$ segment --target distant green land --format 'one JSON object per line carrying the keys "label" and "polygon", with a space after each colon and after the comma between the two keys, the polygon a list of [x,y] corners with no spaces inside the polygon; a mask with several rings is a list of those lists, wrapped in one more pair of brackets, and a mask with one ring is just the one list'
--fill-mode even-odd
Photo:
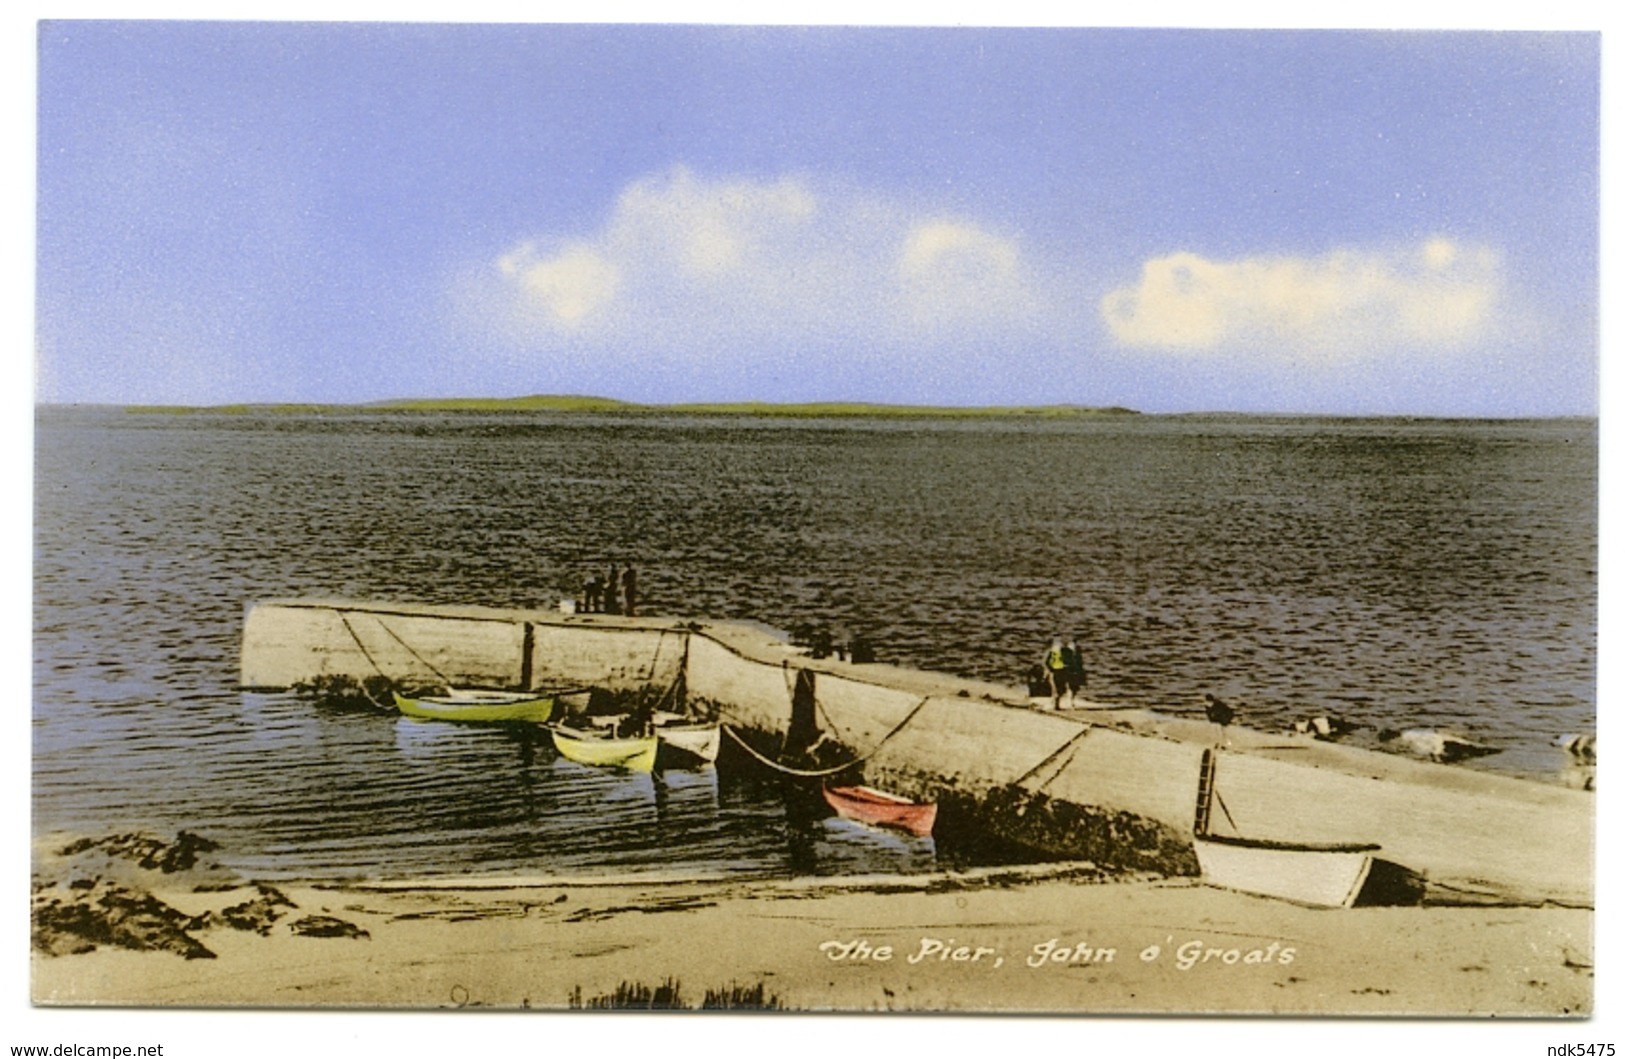
{"label": "distant green land", "polygon": [[643,404],[589,396],[565,395],[534,395],[514,398],[447,398],[407,399],[359,404],[268,403],[203,406],[128,406],[128,411],[145,414],[381,414],[466,412],[493,413],[549,411],[547,412],[816,418],[987,418],[1004,417],[1059,418],[1139,415],[1134,409],[1069,405],[965,407],[847,402],[772,403],[762,402]]}

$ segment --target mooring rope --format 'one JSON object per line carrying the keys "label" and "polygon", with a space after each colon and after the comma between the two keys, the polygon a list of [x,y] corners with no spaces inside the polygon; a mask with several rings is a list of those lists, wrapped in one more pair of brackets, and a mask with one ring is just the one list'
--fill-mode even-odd
{"label": "mooring rope", "polygon": [[[363,655],[374,669],[378,676],[386,680],[390,679],[381,669],[349,621],[344,611],[334,609],[336,613]],[[391,710],[395,709],[394,705],[380,702],[367,687],[365,681],[361,681],[360,686],[362,694],[377,707],[383,710]]]}
{"label": "mooring rope", "polygon": [[[651,709],[658,711],[670,701],[677,708],[677,693],[679,686],[686,682],[688,634],[683,632],[684,657],[679,665],[678,673],[671,683],[667,685]],[[663,629],[659,634],[656,647],[647,671],[641,678],[646,683],[652,680],[657,668],[663,644],[667,633],[675,630]]]}
{"label": "mooring rope", "polygon": [[837,738],[843,743],[847,742],[847,737],[845,732],[835,721],[818,697],[815,682],[814,687],[813,703],[815,710],[833,730]]}
{"label": "mooring rope", "polygon": [[646,682],[652,679],[657,668],[661,652],[667,633],[673,630],[663,629],[658,633],[657,643],[646,673],[640,678]]}
{"label": "mooring rope", "polygon": [[[673,690],[674,708],[686,713],[689,711],[690,690],[688,674],[692,633],[685,630],[682,634],[682,655],[678,665],[678,672],[673,684]],[[675,692],[680,685],[682,692],[680,699]]]}
{"label": "mooring rope", "polygon": [[871,756],[876,752],[913,720],[929,701],[929,696],[922,696],[920,701],[904,718],[886,734],[866,756]]}
{"label": "mooring rope", "polygon": [[[792,671],[789,659],[785,659],[782,663],[782,671],[785,681],[789,704],[793,719],[796,694],[796,690],[804,670],[798,669],[793,671],[796,675],[792,677]],[[780,741],[779,753],[783,753],[787,746],[792,725],[787,724]],[[816,689],[813,690],[814,698],[816,707]]]}
{"label": "mooring rope", "polygon": [[353,627],[344,611],[335,609],[335,612],[365,658],[379,676],[387,677]]}
{"label": "mooring rope", "polygon": [[[1076,756],[1076,746],[1090,733],[1090,727],[1086,725],[1013,782],[1011,786],[1018,786],[1039,773],[1047,765],[1057,759],[1070,748],[1074,748],[1072,757]],[[1053,774],[1036,788],[1034,793],[1041,792],[1046,785],[1055,779],[1072,762],[1070,757]]]}
{"label": "mooring rope", "polygon": [[441,682],[449,688],[451,684],[449,678],[430,662],[419,654],[397,634],[380,618],[374,615],[374,619],[380,627],[394,639],[416,659],[429,669]]}
{"label": "mooring rope", "polygon": [[824,769],[812,770],[799,769],[784,765],[769,758],[754,749],[730,725],[722,724],[722,731],[729,735],[735,742],[760,763],[781,773],[792,776],[813,778],[829,776],[849,769],[861,763],[874,753],[873,751],[842,765]]}
{"label": "mooring rope", "polygon": [[821,777],[847,770],[868,760],[877,754],[887,743],[907,726],[929,701],[927,695],[895,726],[870,749],[847,763],[830,768],[814,770],[796,769],[766,757],[754,749],[731,727],[725,724],[720,727],[762,764],[788,775],[804,777]]}
{"label": "mooring rope", "polygon": [[677,677],[666,688],[653,706],[652,710],[658,710],[670,700],[675,704],[677,689],[683,681],[683,676],[680,672]]}
{"label": "mooring rope", "polygon": [[[814,710],[834,732],[837,738],[844,743],[847,739],[846,733],[830,714],[818,695],[816,678],[812,679],[813,692],[812,697]],[[792,670],[788,659],[781,664],[787,690],[794,701],[796,685],[803,674],[826,672],[808,667],[799,667]],[[797,675],[794,679],[789,675],[793,672]]]}

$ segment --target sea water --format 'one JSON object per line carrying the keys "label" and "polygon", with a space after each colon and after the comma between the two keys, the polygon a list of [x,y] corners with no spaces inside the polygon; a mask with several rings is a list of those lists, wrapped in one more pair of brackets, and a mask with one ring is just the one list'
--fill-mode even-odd
{"label": "sea water", "polygon": [[36,419],[34,830],[190,829],[222,842],[234,864],[264,876],[639,871],[771,874],[923,869],[943,858],[931,844],[798,814],[777,783],[712,771],[628,775],[577,768],[526,729],[422,724],[381,712],[339,713],[287,695],[246,694],[235,686],[244,606],[255,598],[305,596],[553,608],[611,563],[638,568],[640,612],[824,629],[866,637],[883,661],[1016,684],[1055,634],[1079,639],[1092,700],[1187,713],[1210,691],[1237,708],[1240,723],[1268,730],[1327,713],[1354,724],[1349,740],[1378,747],[1383,729],[1445,728],[1501,749],[1471,766],[1555,781],[1565,762],[1552,739],[1596,727],[1597,428],[1591,419],[1510,421],[1126,416],[1069,419],[823,420],[538,414],[154,414],[104,408],[43,408]]}

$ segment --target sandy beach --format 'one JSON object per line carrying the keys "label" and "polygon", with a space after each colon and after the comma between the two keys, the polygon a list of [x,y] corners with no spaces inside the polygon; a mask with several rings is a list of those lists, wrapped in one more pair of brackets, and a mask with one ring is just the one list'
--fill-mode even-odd
{"label": "sandy beach", "polygon": [[1314,909],[1207,887],[1190,880],[1111,876],[1077,865],[883,879],[722,881],[689,879],[589,880],[512,879],[263,885],[125,865],[117,875],[124,892],[148,895],[174,911],[197,951],[140,951],[63,935],[42,939],[40,904],[111,886],[105,863],[92,879],[36,862],[36,928],[31,991],[35,1004],[104,1006],[567,1009],[652,1000],[675,1007],[758,1006],[789,1010],[1489,1016],[1586,1016],[1593,1006],[1593,912],[1582,908],[1505,906]]}

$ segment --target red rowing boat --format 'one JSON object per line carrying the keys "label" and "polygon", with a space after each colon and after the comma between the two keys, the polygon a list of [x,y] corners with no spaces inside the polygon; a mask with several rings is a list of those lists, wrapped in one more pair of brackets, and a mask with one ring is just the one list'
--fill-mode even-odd
{"label": "red rowing boat", "polygon": [[825,799],[840,817],[870,825],[898,829],[922,837],[928,837],[933,829],[937,812],[937,804],[914,802],[870,787],[854,786],[850,787],[827,787],[823,789]]}

